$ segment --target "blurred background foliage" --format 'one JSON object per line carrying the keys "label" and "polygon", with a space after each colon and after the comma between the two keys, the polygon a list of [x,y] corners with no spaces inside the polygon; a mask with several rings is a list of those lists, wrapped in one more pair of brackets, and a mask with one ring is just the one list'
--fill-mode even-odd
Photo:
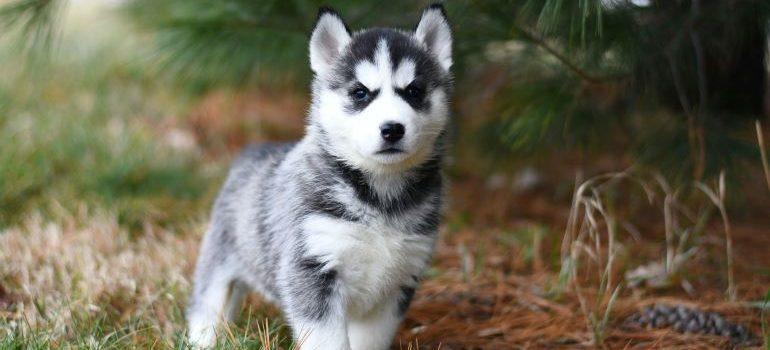
{"label": "blurred background foliage", "polygon": [[[570,181],[576,172],[592,173],[633,167],[664,174],[677,184],[712,179],[723,169],[735,183],[760,169],[759,154],[752,132],[754,120],[767,120],[767,51],[770,2],[762,0],[571,0],[469,1],[455,0],[444,2],[456,35],[456,161],[452,173],[482,176],[534,163],[556,181]],[[74,26],[81,36],[63,30],[64,13],[92,2],[80,0],[11,0],[0,3],[0,28],[3,42],[0,89],[0,224],[7,224],[27,208],[38,208],[34,198],[45,198],[45,192],[71,192],[74,199],[85,193],[116,205],[128,224],[139,225],[148,212],[172,221],[177,206],[191,198],[211,198],[215,186],[207,179],[223,177],[222,162],[207,168],[200,161],[213,154],[174,145],[177,127],[189,124],[198,141],[204,143],[220,138],[207,126],[228,124],[228,120],[202,121],[195,109],[228,104],[211,97],[225,90],[229,96],[272,88],[274,101],[284,90],[305,96],[311,75],[307,62],[306,42],[320,4],[337,7],[353,30],[374,25],[412,28],[425,1],[396,1],[161,0],[102,1],[97,14]],[[240,133],[224,147],[231,150],[255,138],[249,135],[258,128],[245,116],[231,126]],[[302,128],[273,131],[278,139],[297,137]],[[303,116],[285,115],[299,125]],[[81,41],[83,32],[98,40]],[[189,200],[190,206],[199,206],[201,201]]]}

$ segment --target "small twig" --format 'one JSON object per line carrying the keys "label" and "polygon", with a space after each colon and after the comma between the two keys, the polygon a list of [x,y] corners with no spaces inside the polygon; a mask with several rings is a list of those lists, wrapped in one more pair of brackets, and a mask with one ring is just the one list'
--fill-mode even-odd
{"label": "small twig", "polygon": [[546,43],[545,39],[523,27],[522,26],[514,25],[514,29],[520,32],[525,37],[531,41],[536,45],[540,47],[550,54],[576,75],[585,81],[596,84],[606,82],[609,78],[597,77],[585,71],[576,64],[568,59],[565,54],[562,53],[547,43]]}
{"label": "small twig", "polygon": [[673,223],[674,217],[671,205],[672,207],[673,197],[667,192],[664,201],[664,217],[666,240],[666,266],[665,264],[666,273],[670,275],[673,271],[673,264],[675,255],[674,240],[674,232]]}

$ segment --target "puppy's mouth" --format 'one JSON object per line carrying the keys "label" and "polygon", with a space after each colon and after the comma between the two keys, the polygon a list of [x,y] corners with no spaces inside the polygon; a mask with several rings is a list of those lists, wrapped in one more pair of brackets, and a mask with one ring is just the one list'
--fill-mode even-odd
{"label": "puppy's mouth", "polygon": [[391,147],[387,148],[377,151],[376,154],[383,155],[396,154],[405,153],[405,151],[401,149],[394,147]]}

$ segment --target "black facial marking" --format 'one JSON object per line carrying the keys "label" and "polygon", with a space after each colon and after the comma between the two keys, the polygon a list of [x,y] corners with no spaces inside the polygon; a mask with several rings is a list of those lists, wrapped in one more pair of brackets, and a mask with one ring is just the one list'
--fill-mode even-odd
{"label": "black facial marking", "polygon": [[[415,109],[422,110],[429,109],[431,106],[425,97],[436,89],[442,88],[446,90],[451,89],[451,78],[448,73],[443,70],[434,56],[412,38],[410,34],[387,28],[375,28],[355,33],[350,44],[336,64],[332,80],[328,82],[330,89],[344,89],[348,94],[359,84],[355,74],[356,67],[361,63],[367,61],[374,64],[378,46],[383,39],[387,44],[390,61],[394,72],[406,58],[415,63],[415,80],[412,87],[418,94],[413,96],[410,91],[410,87],[400,87],[395,91]],[[375,94],[365,102],[357,102],[352,97],[347,108],[351,111],[362,111],[377,95]]]}
{"label": "black facial marking", "polygon": [[426,99],[426,87],[422,79],[418,78],[404,88],[396,88],[395,92],[403,99],[414,109],[419,111],[430,109],[430,101]]}
{"label": "black facial marking", "polygon": [[399,299],[398,310],[401,315],[405,314],[409,307],[416,291],[415,287],[405,286],[401,286],[401,296]]}

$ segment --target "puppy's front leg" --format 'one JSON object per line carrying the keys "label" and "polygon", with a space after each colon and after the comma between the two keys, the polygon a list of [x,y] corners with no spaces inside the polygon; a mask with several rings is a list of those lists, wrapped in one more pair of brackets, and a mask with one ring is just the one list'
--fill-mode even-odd
{"label": "puppy's front leg", "polygon": [[[405,311],[409,300],[404,300],[402,296],[398,298],[394,297],[389,300],[387,300],[379,307],[371,311],[369,314],[351,318],[348,324],[348,332],[350,344],[352,350],[384,350],[389,349],[394,337],[396,331]],[[414,289],[410,289],[409,293],[406,297],[410,299]]]}
{"label": "puppy's front leg", "polygon": [[316,256],[295,258],[286,276],[291,276],[283,281],[286,313],[293,331],[294,339],[301,350],[350,350],[347,329],[347,321],[342,299],[340,295],[337,272]]}
{"label": "puppy's front leg", "polygon": [[300,350],[350,350],[345,318],[340,315],[329,316],[322,319],[313,319],[295,320],[292,325],[295,342]]}

